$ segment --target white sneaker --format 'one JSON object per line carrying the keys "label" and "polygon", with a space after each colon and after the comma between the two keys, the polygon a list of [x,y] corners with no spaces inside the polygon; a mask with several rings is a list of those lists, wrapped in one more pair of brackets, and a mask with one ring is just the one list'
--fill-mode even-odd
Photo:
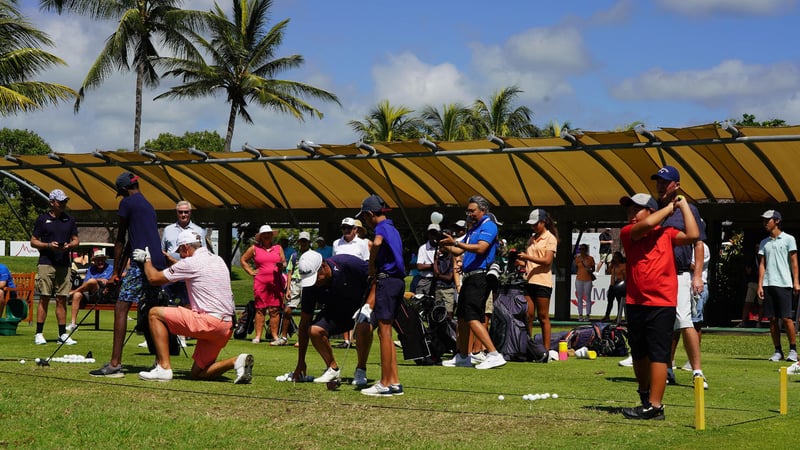
{"label": "white sneaker", "polygon": [[482,352],[477,352],[479,353],[472,353],[470,356],[470,360],[471,364],[476,365],[480,364],[486,360],[486,353]]}
{"label": "white sneaker", "polygon": [[787,374],[790,375],[800,375],[800,363],[794,363],[787,368]]}
{"label": "white sneaker", "polygon": [[[374,385],[366,389],[362,389],[360,392],[364,395],[380,397],[390,397],[394,394],[392,388],[384,386],[379,382],[376,382]],[[398,395],[402,395],[402,389],[401,389]]]}
{"label": "white sneaker", "polygon": [[66,325],[66,331],[68,332],[72,332],[72,331],[77,329],[79,327],[75,324],[73,323],[69,323],[71,324]]}
{"label": "white sneaker", "polygon": [[313,381],[316,383],[325,383],[336,380],[340,379],[340,370],[328,367],[324,373],[319,377],[315,378]]}
{"label": "white sneaker", "polygon": [[35,345],[45,345],[47,342],[42,333],[39,333],[35,334],[35,340],[34,338]]}
{"label": "white sneaker", "polygon": [[252,368],[254,364],[254,358],[251,354],[241,353],[238,357],[234,364],[234,368],[236,372],[236,378],[234,381],[235,384],[249,384],[252,379]]}
{"label": "white sneaker", "polygon": [[693,371],[693,368],[690,362],[688,360],[681,368],[682,370],[689,371]]}
{"label": "white sneaker", "polygon": [[702,373],[695,373],[693,376],[693,380],[698,377],[702,378],[703,382],[703,386],[704,390],[708,390],[709,388],[709,386],[705,377]]}
{"label": "white sneaker", "polygon": [[498,353],[494,355],[490,354],[487,355],[485,360],[481,363],[474,367],[477,369],[489,369],[503,366],[507,363],[502,354]]}
{"label": "white sneaker", "polygon": [[147,346],[148,346],[146,341],[144,341],[137,345],[138,348],[147,348]]}
{"label": "white sneaker", "polygon": [[145,371],[139,372],[139,378],[146,381],[157,381],[161,382],[172,381],[173,373],[171,369],[164,369],[159,365],[157,363],[155,368],[149,371]]}
{"label": "white sneaker", "polygon": [[462,357],[458,352],[452,359],[442,361],[442,366],[447,367],[473,367],[470,356],[466,356]]}
{"label": "white sneaker", "polygon": [[628,357],[618,362],[619,367],[620,366],[627,367],[632,367],[633,365],[632,356],[628,356]]}
{"label": "white sneaker", "polygon": [[58,343],[62,343],[65,345],[73,345],[77,344],[77,341],[76,341],[71,338],[70,338],[68,333],[63,333],[58,339]]}
{"label": "white sneaker", "polygon": [[786,361],[791,362],[798,362],[798,355],[796,350],[790,350],[786,358]]}
{"label": "white sneaker", "polygon": [[784,357],[783,353],[779,352],[776,351],[769,359],[769,361],[774,362],[779,362],[783,360],[785,358]]}
{"label": "white sneaker", "polygon": [[352,382],[352,384],[358,387],[362,387],[367,385],[368,381],[366,375],[366,369],[356,368]]}

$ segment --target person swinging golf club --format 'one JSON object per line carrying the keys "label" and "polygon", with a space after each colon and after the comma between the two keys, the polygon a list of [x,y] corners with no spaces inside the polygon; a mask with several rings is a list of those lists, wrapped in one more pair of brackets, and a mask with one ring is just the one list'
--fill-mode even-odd
{"label": "person swinging golf club", "polygon": [[[301,278],[301,315],[298,332],[298,358],[296,367],[292,374],[292,381],[304,380],[307,370],[305,359],[309,340],[322,358],[326,366],[325,372],[312,381],[319,383],[327,383],[329,389],[338,388],[340,381],[341,367],[335,359],[329,339],[331,335],[340,334],[353,328],[355,322],[353,318],[354,313],[361,307],[367,286],[368,263],[356,256],[341,254],[325,259],[316,251],[306,251],[298,261],[298,268]],[[323,305],[317,316],[312,317],[317,304]]]}

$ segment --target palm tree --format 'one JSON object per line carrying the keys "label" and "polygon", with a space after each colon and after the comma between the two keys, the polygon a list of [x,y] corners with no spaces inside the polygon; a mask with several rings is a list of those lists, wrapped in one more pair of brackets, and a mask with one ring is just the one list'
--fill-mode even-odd
{"label": "palm tree", "polygon": [[193,49],[184,36],[188,30],[198,25],[198,18],[205,13],[180,9],[181,0],[40,0],[40,6],[44,10],[68,11],[88,16],[94,19],[110,19],[119,21],[117,28],[107,39],[104,47],[91,67],[79,91],[73,110],[78,112],[87,90],[100,86],[114,70],[130,71],[132,65],[136,75],[134,133],[133,151],[139,150],[141,129],[143,85],[149,88],[157,87],[160,81],[155,66],[160,58],[152,38],[158,36],[162,45],[176,52],[189,52]]}
{"label": "palm tree", "polygon": [[216,3],[206,23],[211,39],[205,38],[195,31],[189,34],[200,50],[209,55],[210,63],[199,56],[187,58],[163,58],[163,62],[170,70],[164,74],[181,78],[184,84],[172,88],[155,98],[196,98],[224,92],[230,105],[230,110],[224,150],[229,152],[237,115],[250,124],[254,123],[247,109],[248,101],[280,112],[289,114],[302,121],[306,114],[323,118],[324,114],[303,99],[310,98],[340,103],[336,95],[310,85],[294,81],[274,78],[278,73],[301,66],[305,59],[300,55],[275,58],[276,49],[282,42],[289,19],[285,19],[270,29],[266,30],[272,0],[233,0],[233,14],[230,19]]}
{"label": "palm tree", "polygon": [[433,138],[440,141],[455,141],[469,139],[473,134],[473,129],[470,122],[471,113],[469,109],[457,103],[453,103],[444,105],[441,112],[433,106],[426,106],[421,113],[421,118],[424,119],[426,132]]}
{"label": "palm tree", "polygon": [[77,95],[75,91],[65,85],[29,80],[41,71],[53,66],[66,64],[62,59],[40,49],[42,45],[53,46],[52,42],[46,34],[35,28],[31,24],[18,10],[16,0],[0,0],[0,117],[40,109],[47,105],[70,99]]}
{"label": "palm tree", "polygon": [[424,128],[424,123],[421,119],[409,116],[414,111],[402,105],[395,107],[391,105],[388,100],[383,100],[366,115],[364,122],[354,121],[347,122],[353,130],[358,133],[361,140],[365,142],[386,142],[411,139],[419,137],[423,134],[419,131]]}
{"label": "palm tree", "polygon": [[484,137],[488,134],[493,134],[497,136],[534,137],[540,135],[537,127],[530,122],[533,115],[532,109],[525,106],[514,107],[514,102],[522,91],[517,86],[511,86],[503,89],[493,95],[488,104],[480,99],[476,100],[472,108],[477,132],[484,135],[475,137]]}
{"label": "palm tree", "polygon": [[560,137],[562,130],[566,128],[568,130],[573,129],[571,124],[568,120],[561,124],[556,120],[550,120],[544,127],[539,130],[541,136],[546,137]]}

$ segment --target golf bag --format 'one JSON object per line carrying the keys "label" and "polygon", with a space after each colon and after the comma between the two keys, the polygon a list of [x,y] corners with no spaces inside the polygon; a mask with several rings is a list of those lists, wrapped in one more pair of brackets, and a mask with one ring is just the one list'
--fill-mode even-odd
{"label": "golf bag", "polygon": [[255,305],[253,299],[246,304],[243,314],[239,318],[235,327],[233,337],[236,339],[246,339],[249,334],[254,331]]}
{"label": "golf bag", "polygon": [[416,313],[423,328],[422,337],[427,345],[429,355],[422,358],[415,359],[415,363],[419,365],[436,365],[441,364],[443,354],[456,352],[456,325],[454,320],[448,317],[445,305],[441,302],[437,302],[434,296],[418,294],[407,300],[410,309]]}
{"label": "golf bag", "polygon": [[602,323],[596,322],[589,325],[581,325],[569,331],[566,338],[569,348],[576,350],[585,347],[591,350],[595,350],[595,347],[600,339],[600,327]]}
{"label": "golf bag", "polygon": [[529,338],[527,332],[527,302],[524,296],[524,284],[514,283],[500,286],[498,296],[494,299],[490,330],[490,337],[497,350],[509,361],[528,361],[527,349]]}
{"label": "golf bag", "polygon": [[[170,306],[170,301],[169,294],[162,289],[147,285],[143,288],[145,295],[137,304],[137,318],[136,331],[140,334],[144,335],[149,353],[154,355],[156,353],[149,326],[149,312],[152,307],[159,306]],[[169,332],[168,336],[169,350],[169,355],[176,356],[180,354],[180,345],[177,336]]]}
{"label": "golf bag", "polygon": [[431,353],[425,335],[425,328],[419,313],[404,301],[401,301],[398,305],[393,324],[395,330],[402,345],[403,355],[404,360],[418,360],[429,357]]}
{"label": "golf bag", "polygon": [[627,328],[610,324],[600,324],[600,339],[597,340],[594,350],[601,356],[628,356],[627,341]]}

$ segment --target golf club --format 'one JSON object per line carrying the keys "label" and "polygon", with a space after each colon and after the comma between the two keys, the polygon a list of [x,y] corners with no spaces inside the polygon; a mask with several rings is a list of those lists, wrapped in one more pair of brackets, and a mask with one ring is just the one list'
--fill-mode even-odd
{"label": "golf club", "polygon": [[62,340],[54,351],[48,358],[44,359],[40,359],[36,364],[42,367],[46,367],[50,366],[49,362],[55,355],[66,343],[80,326],[82,326],[85,320],[95,309],[100,299],[100,295],[97,295],[95,301],[87,311],[78,323],[76,327],[71,330],[68,334],[66,339]]}

